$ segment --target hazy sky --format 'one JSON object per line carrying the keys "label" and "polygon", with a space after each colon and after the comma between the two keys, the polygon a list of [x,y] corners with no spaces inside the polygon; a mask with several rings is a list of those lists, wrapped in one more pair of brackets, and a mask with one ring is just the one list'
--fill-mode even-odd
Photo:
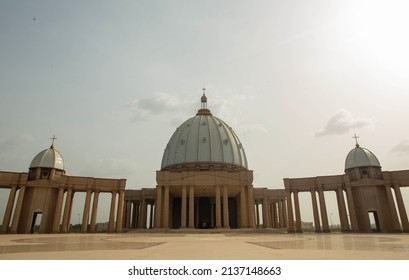
{"label": "hazy sky", "polygon": [[[164,148],[177,126],[197,112],[203,87],[207,88],[208,108],[232,127],[244,145],[250,169],[254,170],[254,187],[283,188],[282,178],[343,174],[345,156],[355,146],[354,133],[358,134],[360,144],[376,154],[384,170],[409,169],[409,35],[409,3],[405,1],[163,1],[0,1],[0,170],[25,172],[36,154],[50,145],[54,133],[58,139],[55,146],[63,154],[67,175],[116,178],[127,178],[127,189],[155,187],[155,171],[159,169]],[[1,222],[8,193],[0,189],[0,216]],[[334,204],[328,206],[330,211],[337,211]],[[309,200],[304,207],[311,208]]]}

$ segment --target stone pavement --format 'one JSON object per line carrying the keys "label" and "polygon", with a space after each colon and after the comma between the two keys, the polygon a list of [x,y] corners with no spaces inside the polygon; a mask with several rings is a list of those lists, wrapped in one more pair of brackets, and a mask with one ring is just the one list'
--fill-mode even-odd
{"label": "stone pavement", "polygon": [[231,230],[223,232],[202,231],[192,232],[184,232],[178,231],[169,233],[153,232],[133,232],[118,234],[44,234],[18,235],[6,234],[0,235],[0,259],[7,260],[183,260],[327,260],[409,260],[409,234],[342,234],[338,233],[328,234],[289,234],[269,232],[243,232]]}

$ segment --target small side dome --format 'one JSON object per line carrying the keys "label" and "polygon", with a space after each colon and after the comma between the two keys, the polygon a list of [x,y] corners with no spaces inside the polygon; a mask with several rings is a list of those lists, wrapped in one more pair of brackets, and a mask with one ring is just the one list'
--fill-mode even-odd
{"label": "small side dome", "polygon": [[36,168],[40,167],[45,168],[50,168],[59,170],[64,171],[64,161],[62,156],[61,153],[52,146],[51,147],[42,151],[35,156],[31,163],[29,168]]}
{"label": "small side dome", "polygon": [[381,167],[380,163],[376,156],[369,150],[361,147],[358,144],[356,147],[349,152],[346,158],[345,163],[345,171],[357,167]]}

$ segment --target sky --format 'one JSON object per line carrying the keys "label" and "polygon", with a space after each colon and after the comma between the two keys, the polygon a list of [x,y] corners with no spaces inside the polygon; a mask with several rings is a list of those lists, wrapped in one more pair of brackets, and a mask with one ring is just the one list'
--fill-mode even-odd
{"label": "sky", "polygon": [[[244,146],[250,170],[254,170],[254,187],[285,188],[282,179],[343,174],[346,155],[355,146],[354,133],[359,136],[359,144],[373,152],[378,158],[384,171],[409,169],[409,70],[408,1],[292,1],[153,1],[41,1],[0,0],[0,171],[26,172],[36,154],[49,147],[53,134],[57,139],[54,147],[63,155],[67,175],[127,179],[127,190],[155,186],[156,170],[160,169],[164,148],[177,127],[198,111],[203,86],[208,97],[208,108],[233,128]],[[0,189],[0,222],[9,193]],[[335,202],[326,204],[331,213],[337,211]],[[306,210],[303,219],[312,221],[311,210]],[[311,209],[311,202],[305,197],[304,209]],[[82,213],[83,204],[79,202],[74,211]],[[99,206],[108,207],[109,198]],[[409,193],[405,190],[404,194],[409,202]]]}

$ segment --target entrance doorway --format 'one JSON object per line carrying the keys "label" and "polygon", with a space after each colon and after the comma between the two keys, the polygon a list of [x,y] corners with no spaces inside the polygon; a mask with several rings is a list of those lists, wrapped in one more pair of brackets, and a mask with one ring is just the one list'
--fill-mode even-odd
{"label": "entrance doorway", "polygon": [[42,212],[34,212],[32,221],[30,233],[39,233],[40,231],[41,222],[42,218]]}
{"label": "entrance doorway", "polygon": [[237,203],[235,198],[228,198],[228,202],[229,220],[229,225],[231,229],[235,229],[238,227],[237,223],[238,219],[237,212]]}
{"label": "entrance doorway", "polygon": [[199,223],[198,227],[201,229],[207,229],[211,228],[211,201],[209,197],[200,197],[199,200]]}
{"label": "entrance doorway", "polygon": [[[215,228],[216,214],[216,206],[214,202],[214,198],[208,197],[199,197],[196,201],[194,209],[194,222],[195,228],[202,229],[210,229]],[[177,197],[172,200],[172,217],[171,228],[177,229],[181,227],[181,217],[182,201],[180,197]],[[238,219],[237,202],[235,198],[228,198],[229,223],[229,227],[233,229],[238,228]],[[189,201],[187,201],[186,210],[186,219],[185,224],[188,225],[189,223]],[[223,213],[224,209],[223,204],[221,204],[221,218],[222,226],[224,223],[224,217]]]}
{"label": "entrance doorway", "polygon": [[377,211],[369,211],[368,213],[369,217],[370,225],[372,232],[381,232],[380,223],[379,225],[379,220],[378,216]]}
{"label": "entrance doorway", "polygon": [[[175,229],[177,229],[181,227],[181,198],[175,198],[173,201],[172,222],[173,220],[172,227]],[[188,223],[187,219],[185,220],[186,224]],[[187,214],[186,216],[188,216]]]}

